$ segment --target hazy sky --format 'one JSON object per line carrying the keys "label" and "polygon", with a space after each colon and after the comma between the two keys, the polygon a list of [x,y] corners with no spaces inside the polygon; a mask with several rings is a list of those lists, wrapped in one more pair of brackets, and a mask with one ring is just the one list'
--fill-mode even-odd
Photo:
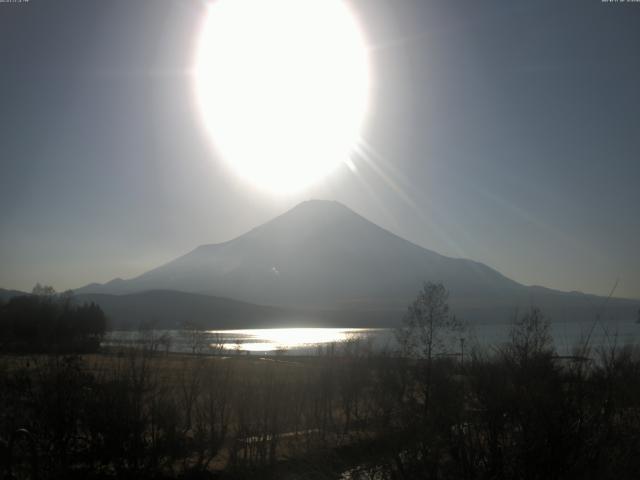
{"label": "hazy sky", "polygon": [[594,0],[564,1],[445,1],[358,0],[351,2],[370,44],[373,72],[372,106],[363,137],[376,153],[354,160],[357,173],[344,167],[314,187],[293,196],[278,197],[257,191],[234,176],[216,155],[202,125],[189,72],[206,3],[201,0],[30,0],[27,4],[0,3],[0,287],[30,289],[37,281],[52,284],[59,290],[118,277],[131,277],[203,244],[228,240],[309,198],[335,199],[405,238],[443,254],[482,261],[521,283],[604,294],[619,280],[616,296],[640,297],[640,3],[609,4]]}

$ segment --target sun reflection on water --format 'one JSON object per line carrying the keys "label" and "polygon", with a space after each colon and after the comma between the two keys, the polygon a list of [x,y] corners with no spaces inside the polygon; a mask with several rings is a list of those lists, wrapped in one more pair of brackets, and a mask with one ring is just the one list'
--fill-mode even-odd
{"label": "sun reflection on water", "polygon": [[371,330],[372,329],[346,328],[273,328],[271,329],[250,329],[210,331],[211,334],[220,335],[225,349],[255,352],[262,352],[282,350],[292,350],[332,343],[342,342]]}

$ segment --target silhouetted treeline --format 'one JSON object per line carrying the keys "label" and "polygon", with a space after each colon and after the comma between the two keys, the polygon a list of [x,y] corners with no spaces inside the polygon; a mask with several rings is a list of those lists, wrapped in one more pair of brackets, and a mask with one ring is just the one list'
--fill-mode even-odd
{"label": "silhouetted treeline", "polygon": [[125,349],[106,355],[65,356],[53,355],[4,359],[0,374],[0,436],[6,442],[20,426],[29,429],[34,450],[24,438],[12,448],[13,473],[38,468],[40,478],[282,478],[333,479],[636,479],[640,464],[640,350],[613,344],[598,351],[590,349],[588,340],[570,357],[557,357],[543,312],[534,308],[515,319],[509,342],[489,352],[468,346],[464,358],[445,348],[447,336],[461,328],[446,307],[446,289],[428,283],[410,308],[399,338],[406,340],[401,351],[379,352],[363,339],[353,338],[339,345],[320,348],[316,357],[277,356],[264,359],[236,356],[170,355],[156,348]]}
{"label": "silhouetted treeline", "polygon": [[31,295],[13,297],[5,304],[0,304],[0,347],[1,351],[22,352],[90,352],[98,349],[106,328],[106,318],[100,307],[93,303],[75,304],[71,292],[56,294],[52,288],[37,285]]}
{"label": "silhouetted treeline", "polygon": [[[279,478],[292,473],[301,478],[337,478],[347,470],[352,478],[408,479],[569,478],[632,479],[640,469],[640,355],[632,348],[613,349],[592,360],[556,358],[551,350],[527,350],[512,344],[493,354],[472,353],[463,366],[456,358],[434,358],[429,372],[425,360],[373,353],[360,341],[355,340],[321,356],[307,359],[258,360],[239,356],[227,359],[163,354],[131,350],[119,356],[79,357],[47,356],[5,362],[0,373],[0,437],[7,441],[18,427],[27,427],[35,440],[40,478],[169,478],[194,475],[209,479],[212,471],[229,478]],[[31,454],[25,443],[13,449],[14,464],[31,469]]]}

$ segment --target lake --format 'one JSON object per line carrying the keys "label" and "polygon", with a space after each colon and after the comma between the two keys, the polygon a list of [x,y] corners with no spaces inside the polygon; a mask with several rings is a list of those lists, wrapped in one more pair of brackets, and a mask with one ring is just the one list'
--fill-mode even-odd
{"label": "lake", "polygon": [[[138,345],[145,341],[153,340],[157,343],[160,338],[168,339],[167,343],[158,342],[160,350],[166,348],[174,352],[191,352],[195,348],[205,353],[219,351],[222,347],[224,352],[259,355],[290,354],[304,355],[315,354],[327,349],[343,349],[357,339],[375,349],[397,348],[394,328],[263,328],[261,329],[211,330],[200,332],[194,332],[177,330],[131,331],[109,331],[103,342],[104,346]],[[592,347],[619,345],[638,344],[640,339],[640,324],[633,322],[560,322],[551,324],[551,330],[557,352],[562,355],[570,355],[575,347],[583,343],[586,338],[590,338],[590,343]],[[459,351],[459,339],[464,339],[465,350],[477,346],[489,349],[498,347],[509,340],[510,323],[474,325],[467,327],[465,331],[456,335],[455,343],[451,350],[455,352]]]}

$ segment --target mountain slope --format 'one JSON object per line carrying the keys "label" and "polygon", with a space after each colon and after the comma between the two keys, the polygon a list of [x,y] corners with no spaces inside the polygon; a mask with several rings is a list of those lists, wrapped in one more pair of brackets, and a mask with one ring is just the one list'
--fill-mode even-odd
{"label": "mountain slope", "polygon": [[[442,282],[450,291],[452,305],[465,314],[483,320],[499,311],[501,316],[512,315],[515,310],[532,304],[557,309],[571,308],[575,311],[588,312],[602,302],[598,297],[523,286],[483,264],[469,260],[446,257],[405,240],[365,219],[339,203],[315,200],[302,203],[280,216],[231,241],[213,245],[204,245],[177,259],[130,280],[117,279],[104,285],[89,285],[78,292],[122,294],[157,289],[166,289],[227,297],[257,304],[332,310],[404,309],[420,288],[423,281]],[[624,305],[625,311],[632,311],[637,302],[611,301],[610,307]]]}
{"label": "mountain slope", "polygon": [[408,242],[368,221],[337,202],[310,201],[303,203],[281,216],[229,242],[213,245],[205,245],[169,263],[128,281],[117,280],[100,287],[93,285],[80,291],[124,293],[154,289],[169,289],[225,296],[261,304],[330,308],[340,308],[376,304],[403,304],[415,294],[423,280],[442,281],[456,295],[480,295],[514,290],[521,286],[484,265],[467,260],[448,258]]}
{"label": "mountain slope", "polygon": [[29,293],[16,290],[9,290],[0,288],[0,301],[7,301],[11,298],[16,296],[20,296],[27,295]]}
{"label": "mountain slope", "polygon": [[[304,326],[308,327],[325,326],[355,326],[365,323],[370,318],[347,316],[340,312],[316,311],[263,306],[213,296],[162,290],[154,290],[139,293],[120,295],[98,294],[77,294],[74,300],[80,303],[93,302],[100,305],[109,320],[109,329],[131,329],[146,324],[158,329],[169,329],[182,328],[186,323],[209,329]],[[373,318],[373,325],[384,324],[384,318]]]}

